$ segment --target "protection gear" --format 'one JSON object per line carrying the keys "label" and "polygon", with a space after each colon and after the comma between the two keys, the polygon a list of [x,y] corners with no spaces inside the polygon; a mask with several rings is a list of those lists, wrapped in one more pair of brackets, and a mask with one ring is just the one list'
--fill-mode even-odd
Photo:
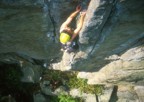
{"label": "protection gear", "polygon": [[63,44],[65,44],[70,40],[71,36],[69,34],[62,32],[60,35],[60,42]]}
{"label": "protection gear", "polygon": [[68,42],[66,43],[67,47],[66,49],[68,53],[74,52],[76,49],[75,50],[76,42]]}

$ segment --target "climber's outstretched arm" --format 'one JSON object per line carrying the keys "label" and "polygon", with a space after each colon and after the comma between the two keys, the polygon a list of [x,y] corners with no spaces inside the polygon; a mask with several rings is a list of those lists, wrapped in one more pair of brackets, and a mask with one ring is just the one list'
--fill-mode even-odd
{"label": "climber's outstretched arm", "polygon": [[69,41],[72,42],[79,33],[83,25],[85,14],[86,16],[86,11],[84,11],[80,13],[80,17],[79,21],[77,25],[77,27],[74,31],[74,35],[73,33],[71,40]]}
{"label": "climber's outstretched arm", "polygon": [[73,12],[62,25],[62,27],[68,26],[76,15],[80,12],[81,8],[81,6],[77,6],[76,9],[77,10]]}

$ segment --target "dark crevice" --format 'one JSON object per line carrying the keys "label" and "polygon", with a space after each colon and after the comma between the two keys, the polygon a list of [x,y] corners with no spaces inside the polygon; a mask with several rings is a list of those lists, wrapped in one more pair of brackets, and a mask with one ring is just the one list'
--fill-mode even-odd
{"label": "dark crevice", "polygon": [[99,102],[98,94],[97,96],[95,93],[96,101],[97,102]]}
{"label": "dark crevice", "polygon": [[48,8],[48,14],[52,24],[53,28],[53,33],[52,38],[53,42],[55,42],[56,32],[56,23],[53,16],[52,17],[51,9],[50,4],[51,6],[51,1],[45,0],[44,1]]}
{"label": "dark crevice", "polygon": [[110,98],[109,102],[117,102],[118,98],[117,94],[118,88],[118,86],[114,86],[112,94]]}
{"label": "dark crevice", "polygon": [[12,97],[17,102],[33,102],[33,92],[34,92],[33,90],[36,86],[36,84],[30,83],[23,83],[21,82],[21,78],[23,75],[23,74],[20,69],[20,66],[17,64],[9,64],[1,62],[0,63],[0,101],[5,102],[12,102],[7,100],[10,100],[8,99],[10,98],[1,100],[3,98],[9,96],[7,97]]}

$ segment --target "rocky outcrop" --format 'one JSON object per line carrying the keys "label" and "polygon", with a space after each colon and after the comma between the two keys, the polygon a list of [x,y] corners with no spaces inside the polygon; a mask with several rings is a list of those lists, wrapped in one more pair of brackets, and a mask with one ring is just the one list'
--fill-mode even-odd
{"label": "rocky outcrop", "polygon": [[[70,53],[64,52],[61,62],[57,64],[57,63],[53,64],[52,67],[53,69],[64,70],[75,70],[80,71],[78,77],[88,79],[88,83],[91,84],[95,84],[120,83],[124,83],[139,84],[143,85],[143,77],[142,75],[144,66],[143,62],[144,54],[143,41],[144,35],[143,26],[143,15],[142,13],[143,9],[142,4],[144,3],[143,1],[137,2],[134,0],[126,1],[128,0],[122,1],[112,1],[114,0],[108,1],[104,1],[92,0],[89,5],[83,28],[80,33],[80,40],[79,38],[80,44],[80,48],[79,52],[75,53]],[[135,22],[137,24],[132,24]],[[93,4],[97,4],[96,6]],[[132,6],[133,8],[130,7]]]}
{"label": "rocky outcrop", "polygon": [[[1,1],[0,2],[0,21],[1,19],[0,30],[1,34],[0,35],[0,44],[1,50],[0,48],[0,53],[4,53],[13,52],[23,55],[29,56],[36,59],[50,59],[54,57],[55,55],[58,57],[55,53],[59,53],[59,48],[60,50],[59,44],[54,41],[56,39],[56,35],[53,34],[53,28],[54,30],[53,24],[51,20],[49,11],[48,11],[48,6],[50,5],[54,7],[54,4],[49,4],[49,5],[43,1],[44,2],[39,3],[39,5],[34,5],[38,3],[38,0],[34,1],[19,0],[19,2],[18,2],[14,0],[3,0]],[[53,16],[55,15],[50,14]],[[51,7],[49,7],[49,8],[53,8]]]}
{"label": "rocky outcrop", "polygon": [[[142,4],[144,3],[143,1],[137,2],[134,0],[126,1],[128,0],[122,1],[104,1],[92,0],[89,5],[83,28],[80,34],[80,51],[75,54],[68,54],[64,53],[62,61],[58,64],[60,64],[60,68],[61,70],[65,70],[69,69],[81,71],[78,76],[79,77],[88,79],[88,83],[91,84],[96,84],[117,83],[126,82],[134,84],[142,84],[143,78],[142,74],[144,66],[143,61],[144,54],[143,43],[144,34],[143,27],[143,15],[142,13],[143,9]],[[53,67],[59,69],[59,65],[55,67],[55,63]],[[98,5],[94,7],[94,3]]]}
{"label": "rocky outcrop", "polygon": [[[113,90],[111,98],[107,100],[105,95],[99,97],[99,101],[103,96],[103,101],[108,102],[113,102],[115,101],[120,102],[124,102],[128,101],[133,102],[144,102],[142,93],[138,88],[144,86],[144,79],[143,75],[144,71],[144,33],[143,26],[144,28],[143,21],[143,14],[142,12],[144,8],[142,6],[144,2],[142,1],[137,2],[136,0],[112,1],[114,2],[92,0],[89,5],[87,14],[83,28],[80,34],[80,40],[79,38],[80,46],[80,51],[74,54],[74,53],[69,54],[66,52],[64,52],[61,62],[59,64],[53,64],[53,69],[66,70],[73,70],[80,71],[78,75],[79,78],[83,78],[88,79],[88,84],[117,84],[123,86],[117,86],[117,88]],[[94,1],[97,2],[98,6],[94,7]],[[127,86],[125,85],[133,85],[131,86]],[[108,6],[105,4],[109,4]],[[92,9],[96,9],[95,11]],[[143,90],[142,88],[139,89]]]}
{"label": "rocky outcrop", "polygon": [[[90,75],[84,76],[85,78],[89,79],[89,84],[108,83],[113,83],[130,82],[134,84],[138,83],[143,81],[143,77],[142,75],[144,66],[143,61],[144,53],[143,42],[144,34],[143,27],[143,23],[139,23],[144,21],[143,20],[143,16],[142,11],[143,9],[142,4],[144,3],[143,1],[139,2],[134,1],[136,0],[131,0],[129,1],[120,1],[116,2],[115,6],[113,6],[112,10],[105,24],[101,30],[100,36],[98,41],[95,39],[95,43],[88,42],[88,44],[84,44],[84,46],[95,44],[92,49],[90,46],[86,47],[82,47],[85,48],[80,50],[84,52],[85,52],[88,56],[86,60],[81,61],[75,64],[78,70],[85,70],[86,74],[88,71]],[[85,35],[89,37],[89,38],[91,42],[94,38],[90,39],[91,33],[89,33],[90,31],[87,32],[87,29],[82,29],[89,34],[90,35]],[[79,77],[83,77],[82,73],[79,73]],[[93,19],[97,17],[99,15],[95,15],[94,17],[93,15]],[[91,49],[91,52],[86,52],[90,50],[87,49]],[[92,30],[96,30],[95,29],[94,27]],[[136,20],[135,18],[140,18]],[[130,7],[132,6],[133,8]],[[108,76],[106,75],[109,74]]]}
{"label": "rocky outcrop", "polygon": [[[121,84],[133,86],[134,94],[130,94],[126,97],[137,102],[138,97],[143,102],[143,93],[139,90],[143,90],[144,80],[144,75],[143,77],[144,69],[144,29],[144,13],[143,15],[144,8],[144,0],[135,1],[137,0],[91,0],[88,6],[87,12],[84,24],[82,29],[79,35],[79,45],[80,49],[76,52],[72,53],[60,52],[59,35],[59,28],[61,24],[66,18],[75,8],[77,4],[81,3],[85,3],[85,1],[77,0],[60,0],[32,0],[28,1],[24,0],[20,0],[17,2],[14,0],[1,0],[0,3],[0,49],[0,61],[5,61],[8,63],[22,63],[19,59],[13,57],[15,56],[7,57],[7,53],[15,52],[15,53],[23,58],[27,59],[29,63],[35,63],[34,59],[35,60],[48,60],[48,64],[53,69],[65,71],[66,70],[70,70],[79,71],[78,77],[88,79],[88,84],[116,84],[121,85]],[[117,101],[127,101],[123,95],[127,95],[129,90],[123,88],[121,89],[125,91],[120,92],[115,96]],[[30,73],[24,77],[27,78],[35,69],[32,72],[30,67],[26,67]],[[29,81],[34,82],[38,80],[37,78]],[[57,62],[51,60],[59,58]],[[45,65],[47,68],[47,63],[40,63]],[[135,100],[131,97],[135,96]],[[22,71],[27,73],[25,70]],[[34,74],[33,76],[39,74]],[[116,98],[119,97],[119,100]]]}
{"label": "rocky outcrop", "polygon": [[[98,71],[100,72],[93,72],[88,75],[90,75],[89,77],[89,83],[93,84],[95,83],[96,85],[96,82],[101,83],[123,83],[127,82],[133,84],[139,84],[144,85],[142,84],[143,80],[143,63],[144,61],[140,59],[144,59],[142,58],[138,59],[140,60],[137,60],[137,56],[138,56],[142,57],[143,53],[143,48],[134,48],[137,53],[136,52],[134,56],[133,55],[134,52],[130,52],[134,50],[132,50],[125,53],[121,56],[119,60],[113,61],[107,65],[102,68],[102,69]],[[125,59],[126,60],[122,59],[124,56],[129,56],[129,55],[133,57],[135,59],[131,60]],[[94,79],[90,78],[90,77],[95,77]],[[79,76],[81,76],[81,73],[79,73]],[[82,74],[84,74],[83,72]]]}
{"label": "rocky outcrop", "polygon": [[23,77],[21,79],[22,82],[33,83],[38,83],[40,81],[42,73],[42,70],[40,66],[35,66],[29,63],[25,63],[21,68],[22,74],[23,72]]}

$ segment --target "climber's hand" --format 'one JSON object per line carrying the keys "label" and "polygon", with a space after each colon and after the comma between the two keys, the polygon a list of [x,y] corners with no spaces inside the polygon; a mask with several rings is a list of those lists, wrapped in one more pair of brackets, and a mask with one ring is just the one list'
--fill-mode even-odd
{"label": "climber's hand", "polygon": [[86,10],[85,10],[81,12],[80,13],[81,16],[85,16],[86,14]]}
{"label": "climber's hand", "polygon": [[82,7],[79,5],[76,7],[76,11],[80,12],[80,11]]}

